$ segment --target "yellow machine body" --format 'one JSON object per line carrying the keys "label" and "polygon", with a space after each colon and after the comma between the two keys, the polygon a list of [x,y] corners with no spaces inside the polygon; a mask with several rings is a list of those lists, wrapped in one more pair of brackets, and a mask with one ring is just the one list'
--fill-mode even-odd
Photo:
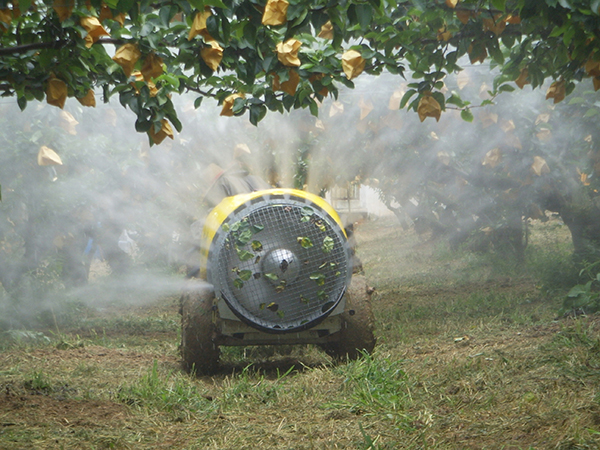
{"label": "yellow machine body", "polygon": [[327,213],[336,223],[345,236],[344,226],[338,214],[329,203],[322,198],[314,194],[304,191],[296,189],[268,189],[245,194],[240,194],[224,198],[207,216],[203,229],[201,243],[201,250],[200,273],[203,279],[206,275],[206,266],[209,250],[215,236],[219,229],[229,216],[240,207],[256,198],[269,195],[274,196],[289,196],[304,199],[309,201]]}

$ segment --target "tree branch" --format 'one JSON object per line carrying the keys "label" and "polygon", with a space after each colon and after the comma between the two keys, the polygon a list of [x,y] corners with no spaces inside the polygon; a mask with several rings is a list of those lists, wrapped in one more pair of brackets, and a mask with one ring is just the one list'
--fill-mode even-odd
{"label": "tree branch", "polygon": [[186,86],[186,90],[189,91],[194,92],[203,96],[204,97],[209,97],[216,98],[216,94],[202,90],[199,88],[192,87],[188,86]]}
{"label": "tree branch", "polygon": [[[73,42],[69,40],[58,40],[53,42],[42,42],[18,45],[12,47],[0,48],[0,56],[14,55],[17,54],[24,53],[31,50],[46,49],[55,49],[62,48]],[[94,44],[106,45],[104,44],[112,44],[116,45],[123,44],[125,41],[121,39],[106,38],[100,39]]]}
{"label": "tree branch", "polygon": [[69,41],[59,40],[52,42],[45,42],[26,44],[14,46],[15,47],[0,48],[0,56],[4,56],[18,54],[33,50],[51,48],[61,48],[65,46]]}

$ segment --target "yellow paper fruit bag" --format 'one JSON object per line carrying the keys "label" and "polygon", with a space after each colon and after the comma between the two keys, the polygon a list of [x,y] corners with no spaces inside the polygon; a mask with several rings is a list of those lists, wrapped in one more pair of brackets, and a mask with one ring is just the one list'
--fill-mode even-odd
{"label": "yellow paper fruit bag", "polygon": [[57,165],[63,165],[62,161],[58,154],[53,150],[45,146],[41,146],[38,153],[37,157],[37,161],[38,165],[42,166]]}
{"label": "yellow paper fruit bag", "polygon": [[89,16],[87,17],[82,17],[80,21],[81,26],[85,29],[88,33],[85,39],[86,41],[86,47],[89,48],[102,36],[110,36],[110,35],[101,24],[98,18]]}
{"label": "yellow paper fruit bag", "polygon": [[438,122],[441,115],[441,107],[438,101],[430,95],[424,95],[420,100],[417,109],[418,115],[421,122],[422,122],[428,117],[434,117]]}
{"label": "yellow paper fruit bag", "polygon": [[222,116],[233,116],[233,106],[236,98],[245,98],[244,94],[240,93],[234,93],[225,98],[220,114]]}
{"label": "yellow paper fruit bag", "polygon": [[210,41],[215,39],[208,33],[206,22],[208,18],[213,14],[208,8],[202,12],[198,12],[195,17],[188,35],[188,40],[192,40],[195,36],[200,35],[204,37],[206,41]]}
{"label": "yellow paper fruit bag", "polygon": [[277,26],[285,24],[287,21],[287,12],[289,4],[287,0],[268,0],[262,17],[262,24],[264,25]]}
{"label": "yellow paper fruit bag", "polygon": [[163,142],[166,137],[173,139],[173,131],[171,126],[167,119],[162,119],[161,124],[161,129],[157,132],[154,131],[154,126],[152,126],[148,132],[148,134],[154,143],[158,145]]}
{"label": "yellow paper fruit bag", "polygon": [[145,80],[147,81],[162,75],[163,71],[163,63],[162,59],[154,53],[149,53],[146,57],[142,66],[141,71]]}
{"label": "yellow paper fruit bag", "polygon": [[131,76],[133,70],[136,63],[139,59],[141,55],[141,53],[137,45],[129,43],[123,45],[117,49],[115,55],[112,59],[119,65],[122,67],[124,72],[127,77]]}
{"label": "yellow paper fruit bag", "polygon": [[361,74],[365,67],[365,60],[358,51],[354,50],[349,50],[342,55],[342,67],[345,74],[348,79],[351,80]]}
{"label": "yellow paper fruit bag", "polygon": [[208,42],[209,46],[201,49],[201,57],[203,60],[211,70],[216,71],[220,64],[222,60],[223,56],[223,49],[217,42],[213,40]]}
{"label": "yellow paper fruit bag", "polygon": [[301,42],[295,39],[290,39],[285,42],[278,43],[276,48],[278,60],[285,66],[298,67],[301,63],[298,57],[298,51],[302,44]]}
{"label": "yellow paper fruit bag", "polygon": [[47,103],[51,105],[60,107],[62,109],[64,106],[67,96],[67,86],[65,82],[57,78],[53,74],[49,79],[47,84],[46,95]]}
{"label": "yellow paper fruit bag", "polygon": [[53,3],[53,8],[57,14],[60,22],[62,22],[70,17],[74,8],[75,4],[75,0],[55,0]]}
{"label": "yellow paper fruit bag", "polygon": [[89,89],[87,93],[84,97],[78,98],[77,99],[81,105],[89,107],[95,107],[96,105],[95,95],[93,90]]}

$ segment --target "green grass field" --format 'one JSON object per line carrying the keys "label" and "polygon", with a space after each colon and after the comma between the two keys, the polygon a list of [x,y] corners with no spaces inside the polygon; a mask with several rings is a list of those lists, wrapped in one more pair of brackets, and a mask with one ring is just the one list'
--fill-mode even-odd
{"label": "green grass field", "polygon": [[594,449],[600,447],[600,320],[599,316],[557,317],[567,286],[561,286],[562,267],[570,252],[568,233],[559,225],[533,225],[526,265],[521,267],[493,256],[450,251],[443,243],[425,242],[392,221],[363,222],[357,229],[358,250],[369,282],[376,290],[373,298],[378,340],[375,352],[350,363],[335,365],[323,352],[310,346],[223,348],[222,371],[213,377],[192,378],[181,370],[178,351],[179,333],[178,297],[155,299],[142,306],[114,306],[100,310],[72,304],[67,312],[53,311],[50,327],[2,333],[0,347],[0,449],[492,449]]}

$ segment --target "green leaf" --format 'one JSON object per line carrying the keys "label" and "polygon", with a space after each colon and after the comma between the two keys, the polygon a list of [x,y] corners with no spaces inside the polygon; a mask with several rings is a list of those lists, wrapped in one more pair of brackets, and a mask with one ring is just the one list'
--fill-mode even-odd
{"label": "green leaf", "polygon": [[252,124],[256,126],[265,116],[267,112],[267,108],[264,104],[261,104],[257,105],[251,105],[249,109],[249,119]]}
{"label": "green leaf", "polygon": [[463,107],[464,105],[464,103],[460,96],[456,93],[453,92],[451,96],[446,100],[446,103],[451,104],[453,104],[459,107]]}
{"label": "green leaf", "polygon": [[142,117],[138,117],[138,118],[135,122],[135,127],[136,131],[143,133],[148,132],[153,124],[151,120],[146,119]]}
{"label": "green leaf", "polygon": [[204,2],[203,3],[208,6],[212,6],[218,8],[227,9],[227,6],[220,0],[204,0]]}
{"label": "green leaf", "polygon": [[174,111],[171,113],[167,114],[168,119],[169,119],[174,126],[177,131],[180,132],[182,131],[182,125],[178,118],[177,117]]}
{"label": "green leaf", "polygon": [[568,9],[574,9],[574,7],[570,4],[569,0],[557,0],[558,2],[563,8]]}
{"label": "green leaf", "polygon": [[319,110],[319,106],[318,105],[314,100],[315,99],[310,98],[309,109],[312,115],[316,117],[318,117]]}
{"label": "green leaf", "polygon": [[314,210],[310,207],[303,207],[301,213],[302,213],[301,222],[304,223],[308,222],[311,220],[313,213],[314,215]]}
{"label": "green leaf", "polygon": [[502,35],[501,38],[501,40],[503,44],[505,47],[510,49],[511,48],[515,45],[516,41],[516,37],[512,35]]}
{"label": "green leaf", "polygon": [[239,278],[243,281],[248,281],[252,276],[252,271],[248,270],[241,270],[238,274]]}
{"label": "green leaf", "polygon": [[250,22],[249,22],[244,25],[243,30],[243,36],[244,38],[250,46],[252,48],[254,48],[256,40],[257,30],[255,26]]}
{"label": "green leaf", "polygon": [[239,98],[239,97],[234,100],[234,103],[232,109],[233,114],[237,116],[242,114],[245,110],[246,106],[246,100],[243,98]]}
{"label": "green leaf", "polygon": [[499,49],[498,41],[495,40],[488,43],[487,47],[488,51],[491,57],[494,61],[495,62],[500,65],[504,64],[505,59],[503,54],[500,48]]}
{"label": "green leaf", "polygon": [[278,279],[279,279],[277,275],[272,273],[264,273],[263,276],[273,281],[278,281]]}
{"label": "green leaf", "polygon": [[566,25],[565,25],[561,27],[554,27],[552,31],[550,33],[549,37],[557,37],[563,34],[566,28]]}
{"label": "green leaf", "polygon": [[407,103],[413,95],[414,95],[418,92],[414,89],[409,89],[404,95],[401,100],[399,108],[402,109],[406,106]]}
{"label": "green leaf", "polygon": [[255,256],[253,253],[246,250],[235,249],[237,250],[238,257],[240,260],[241,261],[247,261],[255,257]]}
{"label": "green leaf", "polygon": [[587,283],[585,284],[587,285],[577,285],[570,289],[570,290],[567,295],[567,297],[577,297],[581,295],[588,294],[590,293],[591,287],[591,281]]}
{"label": "green leaf", "polygon": [[220,40],[222,40],[220,34],[220,20],[219,16],[218,16],[214,14],[207,18],[206,23],[207,30],[210,35],[211,36],[215,39]]}
{"label": "green leaf", "polygon": [[240,245],[244,245],[248,243],[252,237],[253,235],[252,230],[248,228],[244,230],[237,236],[237,240]]}
{"label": "green leaf", "polygon": [[373,16],[373,10],[371,6],[367,4],[362,3],[356,5],[356,12],[357,18],[361,28],[363,31],[369,29]]}
{"label": "green leaf", "polygon": [[297,240],[300,245],[304,248],[307,249],[313,247],[313,244],[311,240],[307,237],[298,237]]}
{"label": "green leaf", "polygon": [[505,6],[506,0],[491,0],[492,5],[494,8],[499,10],[503,12],[505,11]]}
{"label": "green leaf", "polygon": [[168,28],[170,22],[173,15],[171,12],[171,7],[170,5],[168,6],[164,6],[160,9],[159,14],[161,24],[164,28]]}
{"label": "green leaf", "polygon": [[473,122],[474,118],[474,117],[469,107],[461,111],[461,117],[464,121],[469,122]]}
{"label": "green leaf", "polygon": [[438,91],[430,93],[432,94],[430,95],[439,103],[442,110],[442,111],[445,110],[445,106],[446,100],[444,95],[440,92],[436,92]]}
{"label": "green leaf", "polygon": [[233,282],[235,288],[239,289],[243,288],[244,284],[243,280],[239,279],[241,278],[235,278]]}
{"label": "green leaf", "polygon": [[509,84],[504,84],[499,87],[498,92],[511,92],[515,91],[515,87]]}
{"label": "green leaf", "polygon": [[325,253],[329,253],[333,250],[334,246],[334,241],[330,236],[326,236],[323,241],[322,250]]}
{"label": "green leaf", "polygon": [[20,0],[18,4],[21,11],[26,11],[30,8],[32,1],[30,0]]}
{"label": "green leaf", "polygon": [[320,272],[314,272],[316,273],[312,273],[309,277],[311,280],[315,281],[318,286],[321,286],[325,284],[325,280],[326,278],[324,274]]}
{"label": "green leaf", "polygon": [[142,109],[139,97],[135,96],[131,96],[128,101],[127,104],[131,110],[134,114],[139,115]]}
{"label": "green leaf", "polygon": [[17,103],[21,111],[24,111],[27,105],[27,99],[24,97],[26,96],[19,96],[17,99]]}
{"label": "green leaf", "polygon": [[282,101],[283,107],[287,110],[285,111],[290,111],[293,106],[295,101],[295,97],[293,96],[285,95]]}
{"label": "green leaf", "polygon": [[582,97],[574,97],[569,100],[568,105],[581,104],[585,102],[585,99]]}
{"label": "green leaf", "polygon": [[116,6],[112,8],[115,9],[121,12],[126,12],[130,11],[137,2],[134,0],[122,0],[114,1],[112,2],[116,4]]}

